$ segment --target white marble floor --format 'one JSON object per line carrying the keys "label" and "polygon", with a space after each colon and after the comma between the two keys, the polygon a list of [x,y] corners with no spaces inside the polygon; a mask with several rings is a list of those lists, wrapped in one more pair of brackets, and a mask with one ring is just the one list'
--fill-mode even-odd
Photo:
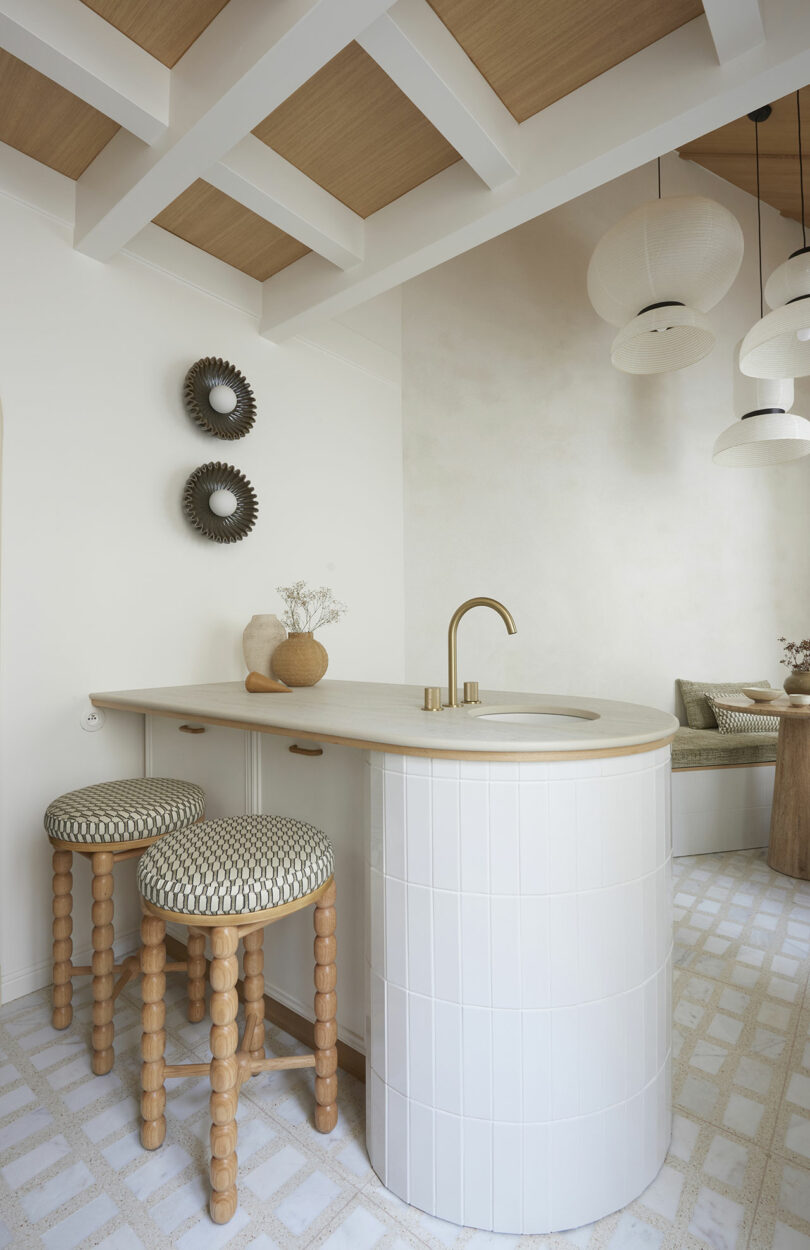
{"label": "white marble floor", "polygon": [[[159,1152],[147,1155],[138,1143],[137,1104],[139,1022],[137,989],[122,996],[117,1014],[116,1070],[105,1078],[92,1077],[88,1057],[89,985],[82,986],[72,1029],[60,1034],[50,1029],[47,991],[0,1008],[0,1247],[45,1247],[50,1250],[97,1246],[110,1250],[175,1247],[179,1250],[289,1250],[315,1246],[336,1250],[542,1247],[585,1250],[810,1250],[810,886],[770,872],[760,851],[678,859],[674,884],[676,922],[674,1128],[671,1152],[655,1183],[633,1205],[587,1228],[547,1237],[502,1237],[438,1222],[406,1206],[384,1191],[370,1169],[363,1144],[363,1086],[342,1074],[340,1127],[326,1138],[311,1128],[311,1077],[306,1073],[264,1074],[243,1088],[240,1106],[240,1207],[226,1227],[213,1226],[206,1214],[208,1088],[206,1079],[169,1082],[167,1141]],[[207,1026],[185,1022],[182,977],[170,978],[169,1049],[175,1062],[206,1056]],[[300,1049],[289,1037],[272,1029],[270,1043],[280,1052]]]}

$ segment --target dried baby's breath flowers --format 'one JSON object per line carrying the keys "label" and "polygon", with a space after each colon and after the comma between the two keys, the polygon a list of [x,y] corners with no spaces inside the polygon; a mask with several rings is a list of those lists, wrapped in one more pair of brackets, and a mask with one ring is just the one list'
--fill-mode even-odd
{"label": "dried baby's breath flowers", "polygon": [[281,622],[290,633],[299,633],[312,632],[324,626],[338,622],[347,610],[346,605],[336,600],[331,589],[324,587],[310,589],[304,581],[299,581],[288,587],[275,588],[286,605],[286,610]]}

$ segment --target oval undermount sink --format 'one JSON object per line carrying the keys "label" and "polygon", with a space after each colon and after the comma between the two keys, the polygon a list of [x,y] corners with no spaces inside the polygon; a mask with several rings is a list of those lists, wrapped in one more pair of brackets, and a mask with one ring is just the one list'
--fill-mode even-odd
{"label": "oval undermount sink", "polygon": [[473,717],[505,723],[530,725],[537,728],[552,727],[566,720],[599,720],[599,714],[590,710],[567,707],[554,708],[546,706],[516,705],[512,706],[486,707],[469,713]]}

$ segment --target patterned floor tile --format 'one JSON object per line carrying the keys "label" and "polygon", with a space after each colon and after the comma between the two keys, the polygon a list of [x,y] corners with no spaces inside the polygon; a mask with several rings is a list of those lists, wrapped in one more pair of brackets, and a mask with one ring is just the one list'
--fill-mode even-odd
{"label": "patterned floor tile", "polygon": [[[89,1060],[93,997],[89,980],[75,988],[73,1025],[62,1034],[51,1029],[48,991],[0,1007],[0,1248],[135,1250],[430,1250],[784,1250],[810,1250],[810,886],[769,871],[761,851],[685,858],[674,863],[676,938],[673,1135],[666,1163],[647,1191],[628,1207],[586,1227],[546,1236],[504,1236],[442,1222],[404,1204],[383,1188],[370,1167],[364,1144],[364,1086],[342,1073],[339,1128],[326,1137],[313,1130],[311,1076],[305,1072],[266,1073],[243,1088],[239,1116],[239,1210],[229,1225],[217,1226],[208,1219],[208,1080],[171,1080],[167,1085],[167,1139],[161,1150],[149,1155],[139,1146],[138,1101],[140,1019],[137,986],[126,987],[116,1007],[116,1069],[106,1077],[92,1077]],[[181,1063],[208,1058],[208,1023],[189,1024],[184,1017],[184,985],[180,977],[170,979],[167,1008],[167,1061]],[[268,1043],[276,1054],[299,1054],[304,1048],[288,1035],[268,1026]]]}

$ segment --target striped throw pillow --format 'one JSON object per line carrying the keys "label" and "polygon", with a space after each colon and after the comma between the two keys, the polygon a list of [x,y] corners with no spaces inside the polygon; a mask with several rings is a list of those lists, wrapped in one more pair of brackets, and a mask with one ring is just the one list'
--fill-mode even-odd
{"label": "striped throw pillow", "polygon": [[754,713],[731,711],[717,706],[717,698],[707,692],[706,697],[716,718],[719,732],[723,734],[752,733],[778,733],[778,719],[773,717],[760,715]]}

